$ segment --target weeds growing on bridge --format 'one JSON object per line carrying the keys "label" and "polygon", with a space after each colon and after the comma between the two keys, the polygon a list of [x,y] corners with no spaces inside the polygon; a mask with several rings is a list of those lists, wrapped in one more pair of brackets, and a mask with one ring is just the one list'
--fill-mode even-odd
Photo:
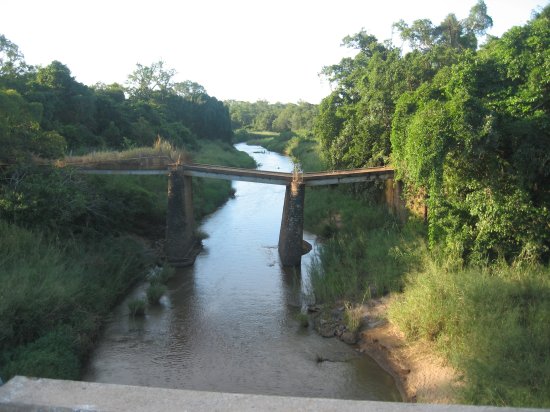
{"label": "weeds growing on bridge", "polygon": [[179,160],[186,162],[190,162],[191,158],[189,153],[183,150],[176,148],[167,141],[159,137],[152,147],[138,147],[132,148],[122,151],[96,151],[80,156],[68,156],[56,162],[57,166],[70,166],[83,167],[96,166],[107,163],[114,167],[118,161],[121,167],[132,161],[136,163],[137,168],[140,162],[148,158],[156,161],[149,166],[152,167],[162,168],[168,166],[168,164],[175,163]]}

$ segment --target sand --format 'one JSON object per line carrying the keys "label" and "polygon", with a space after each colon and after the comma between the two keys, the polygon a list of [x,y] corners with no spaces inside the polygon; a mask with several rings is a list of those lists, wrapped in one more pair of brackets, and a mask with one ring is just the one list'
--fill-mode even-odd
{"label": "sand", "polygon": [[431,344],[427,342],[408,343],[401,331],[387,320],[387,309],[391,298],[374,299],[363,306],[364,314],[367,321],[365,327],[360,333],[359,350],[369,355],[387,371],[393,376],[402,395],[404,401],[410,402],[433,403],[441,403],[448,404],[457,402],[456,390],[459,386],[459,374],[438,355]]}

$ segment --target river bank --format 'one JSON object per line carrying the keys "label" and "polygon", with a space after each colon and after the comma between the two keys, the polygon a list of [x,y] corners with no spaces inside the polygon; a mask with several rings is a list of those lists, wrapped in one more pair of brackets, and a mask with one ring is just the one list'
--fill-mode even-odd
{"label": "river bank", "polygon": [[[118,304],[133,286],[144,280],[151,267],[164,261],[162,256],[165,222],[167,179],[163,176],[81,176],[64,169],[26,167],[24,174],[15,169],[10,172],[19,179],[4,177],[0,192],[0,243],[0,379],[6,381],[14,375],[36,376],[63,379],[79,379],[89,356],[95,346],[105,324],[110,318],[110,310]],[[195,216],[197,220],[214,211],[233,194],[230,182],[194,179]],[[252,158],[227,144],[204,143],[194,155],[199,160],[244,167],[255,167]],[[20,204],[7,214],[5,207],[11,203],[6,199],[19,199]],[[162,141],[159,145],[145,150],[152,151],[162,149]],[[4,182],[19,181],[15,188]],[[125,154],[109,152],[114,155]]]}
{"label": "river bank", "polygon": [[[312,328],[303,328],[298,319],[305,304],[309,302],[309,285],[306,266],[312,254],[305,255],[301,272],[283,270],[278,262],[277,247],[284,196],[284,186],[234,182],[235,197],[203,220],[200,230],[210,235],[204,241],[204,248],[193,266],[176,271],[166,284],[166,291],[158,305],[147,306],[144,318],[132,319],[129,315],[126,301],[117,307],[89,364],[84,380],[99,382],[244,393],[397,401],[401,398],[390,375],[372,360],[339,341],[322,339]],[[288,158],[251,146],[243,148],[253,155],[262,167],[269,170],[292,170],[292,164]],[[128,300],[144,298],[148,284],[144,283],[130,292]],[[315,236],[305,232],[304,239],[315,245]],[[334,362],[318,362],[319,358],[330,359]]]}
{"label": "river bank", "polygon": [[[337,338],[353,347],[356,351],[369,357],[393,377],[393,378],[404,402],[437,403],[445,404],[458,403],[456,390],[459,386],[459,375],[435,350],[432,345],[425,343],[410,343],[397,326],[388,321],[388,309],[391,303],[391,297],[386,296],[381,298],[371,299],[365,303],[355,305],[339,302],[334,306],[312,305],[307,309],[312,317],[312,322],[317,333],[326,338]],[[355,332],[350,324],[349,313],[353,313],[357,328]],[[330,359],[319,358],[319,363]]]}
{"label": "river bank", "polygon": [[368,355],[393,376],[405,402],[437,403],[451,404],[458,402],[456,392],[459,375],[429,344],[417,342],[413,343],[409,342],[397,326],[388,321],[388,306],[391,300],[390,296],[371,300],[363,306],[363,312],[367,320],[365,327],[359,333],[358,351]]}
{"label": "river bank", "polygon": [[[316,297],[325,303],[323,311],[329,319],[320,320],[325,323],[320,327],[319,321],[323,316],[314,315],[317,332],[325,337],[336,336],[373,359],[393,377],[404,401],[432,403],[457,403],[458,399],[455,393],[458,374],[441,356],[431,344],[409,342],[399,327],[388,321],[388,309],[391,303],[388,291],[398,292],[401,288],[403,275],[418,265],[418,257],[424,248],[422,240],[423,226],[413,224],[402,228],[380,207],[364,207],[368,204],[343,191],[327,189],[308,190],[305,210],[306,228],[325,238],[324,248],[317,262],[311,267]],[[309,138],[295,137],[291,142],[288,136],[259,136],[252,142],[285,153],[300,161],[305,171],[323,169],[316,142]],[[344,319],[345,308],[342,296],[354,306],[355,315],[360,321],[360,330],[355,334],[348,331]],[[370,283],[368,294],[374,294],[373,298],[365,300],[361,285],[366,274]],[[337,300],[337,304],[332,306],[328,303]]]}

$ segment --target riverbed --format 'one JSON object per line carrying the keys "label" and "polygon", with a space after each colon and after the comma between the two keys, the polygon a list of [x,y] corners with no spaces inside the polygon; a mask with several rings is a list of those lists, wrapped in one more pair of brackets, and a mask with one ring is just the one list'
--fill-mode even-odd
{"label": "riverbed", "polygon": [[[310,327],[301,327],[297,317],[312,300],[306,268],[317,247],[315,236],[306,232],[303,238],[314,246],[314,251],[303,257],[301,271],[284,269],[280,266],[277,248],[285,188],[281,186],[242,182],[232,182],[237,195],[203,222],[200,229],[209,235],[193,267],[179,270],[168,284],[168,290],[158,306],[148,306],[145,318],[133,318],[128,315],[127,301],[144,295],[147,284],[138,285],[116,309],[97,348],[91,358],[84,380],[99,382],[187,389],[276,395],[400,401],[400,396],[392,378],[371,359],[362,355],[339,340],[322,338]],[[257,146],[238,144],[237,148],[252,155],[263,170],[290,171],[294,168],[290,159]],[[322,363],[317,359],[330,359]]]}

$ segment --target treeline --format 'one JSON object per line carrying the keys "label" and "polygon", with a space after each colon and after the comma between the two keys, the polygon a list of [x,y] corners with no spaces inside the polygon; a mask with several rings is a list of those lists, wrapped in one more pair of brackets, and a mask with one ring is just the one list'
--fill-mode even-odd
{"label": "treeline", "polygon": [[304,130],[312,130],[315,118],[318,112],[318,106],[313,104],[301,101],[297,104],[289,103],[285,104],[281,103],[270,104],[269,102],[260,100],[254,103],[230,100],[225,102],[228,104],[231,118],[231,124],[234,129],[245,129],[251,131],[298,132]]}
{"label": "treeline", "polygon": [[138,64],[134,72],[129,75],[125,86],[116,83],[108,85],[100,84],[90,87],[76,81],[68,67],[56,60],[44,67],[28,66],[19,47],[0,34],[0,144],[1,148],[0,161],[9,162],[31,151],[36,155],[48,157],[58,157],[67,152],[83,152],[95,149],[120,149],[138,146],[152,146],[158,135],[178,147],[195,147],[201,139],[231,142],[232,132],[229,111],[225,105],[214,97],[209,96],[203,86],[190,81],[174,82],[175,70],[165,68],[162,60],[147,66]]}
{"label": "treeline", "polygon": [[331,168],[359,167],[392,164],[406,185],[408,200],[425,200],[429,210],[429,237],[431,244],[442,248],[464,262],[486,262],[501,258],[510,262],[516,259],[548,261],[550,242],[550,188],[549,182],[550,122],[550,6],[545,8],[523,27],[514,27],[500,38],[489,37],[479,49],[477,36],[482,35],[493,23],[482,0],[471,9],[469,16],[461,20],[451,13],[438,26],[425,18],[409,24],[401,21],[394,26],[411,51],[406,53],[388,42],[381,42],[364,31],[344,38],[344,45],[358,50],[357,55],[325,68],[323,72],[333,84],[334,91],[322,101],[315,128],[326,161]]}

